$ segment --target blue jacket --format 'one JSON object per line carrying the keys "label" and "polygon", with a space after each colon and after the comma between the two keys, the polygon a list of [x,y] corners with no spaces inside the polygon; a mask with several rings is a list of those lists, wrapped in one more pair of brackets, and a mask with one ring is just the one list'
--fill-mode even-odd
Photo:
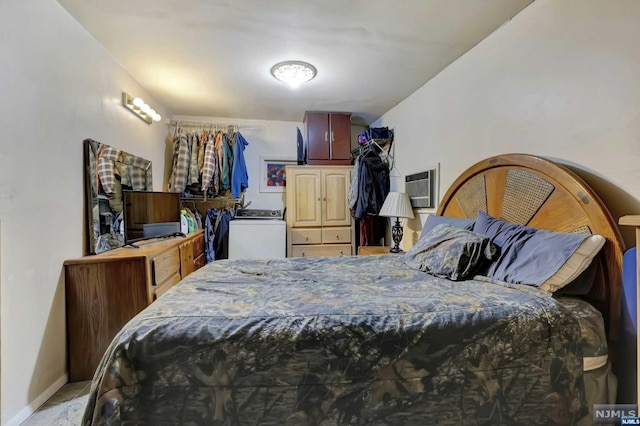
{"label": "blue jacket", "polygon": [[238,132],[235,135],[235,144],[233,152],[233,160],[231,190],[233,198],[238,198],[243,191],[248,187],[248,174],[243,152],[248,144],[244,137]]}

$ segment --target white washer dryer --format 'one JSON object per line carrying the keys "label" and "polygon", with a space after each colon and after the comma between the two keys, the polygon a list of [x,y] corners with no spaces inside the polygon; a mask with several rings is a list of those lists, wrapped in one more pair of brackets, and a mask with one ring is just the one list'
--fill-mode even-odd
{"label": "white washer dryer", "polygon": [[279,219],[273,219],[237,218],[229,221],[229,246],[228,255],[229,259],[237,259],[248,258],[252,259],[261,258],[286,258],[286,221]]}

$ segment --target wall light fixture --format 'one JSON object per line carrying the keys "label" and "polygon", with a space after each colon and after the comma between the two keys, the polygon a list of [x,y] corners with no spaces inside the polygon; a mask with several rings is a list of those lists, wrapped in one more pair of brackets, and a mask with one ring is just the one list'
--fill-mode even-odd
{"label": "wall light fixture", "polygon": [[144,99],[138,97],[134,98],[130,95],[122,91],[122,105],[144,121],[148,124],[152,124],[153,121],[160,121],[162,117],[158,113],[147,104],[142,100]]}

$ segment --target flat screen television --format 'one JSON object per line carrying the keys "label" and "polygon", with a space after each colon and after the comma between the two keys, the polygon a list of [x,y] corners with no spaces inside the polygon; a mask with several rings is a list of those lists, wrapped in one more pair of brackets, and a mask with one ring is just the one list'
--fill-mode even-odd
{"label": "flat screen television", "polygon": [[180,194],[171,192],[132,191],[123,190],[123,213],[125,245],[129,245],[134,242],[152,238],[173,235],[180,232]]}

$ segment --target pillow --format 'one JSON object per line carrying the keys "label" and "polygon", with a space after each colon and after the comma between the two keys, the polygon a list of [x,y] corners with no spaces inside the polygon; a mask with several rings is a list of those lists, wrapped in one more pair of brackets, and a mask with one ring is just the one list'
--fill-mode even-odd
{"label": "pillow", "polygon": [[479,267],[487,260],[491,260],[496,251],[488,237],[447,224],[440,224],[429,231],[418,240],[417,244],[404,255],[404,262],[412,268],[427,272],[433,275],[454,280],[461,280],[473,276]]}
{"label": "pillow", "polygon": [[563,287],[559,289],[559,291],[555,293],[556,295],[577,296],[584,296],[589,294],[597,280],[603,279],[600,263],[597,256],[591,263],[580,275]]}
{"label": "pillow", "polygon": [[426,220],[421,233],[420,238],[436,226],[443,223],[451,225],[455,227],[472,231],[474,225],[475,219],[459,218],[448,217],[435,215],[432,214],[428,216]]}
{"label": "pillow", "polygon": [[541,230],[507,222],[494,218],[480,211],[474,225],[474,231],[488,236],[499,251],[497,259],[491,264],[486,272],[487,277],[511,283],[533,285],[550,294],[567,285],[581,274],[590,264],[605,242],[604,237],[597,235],[565,233]]}

